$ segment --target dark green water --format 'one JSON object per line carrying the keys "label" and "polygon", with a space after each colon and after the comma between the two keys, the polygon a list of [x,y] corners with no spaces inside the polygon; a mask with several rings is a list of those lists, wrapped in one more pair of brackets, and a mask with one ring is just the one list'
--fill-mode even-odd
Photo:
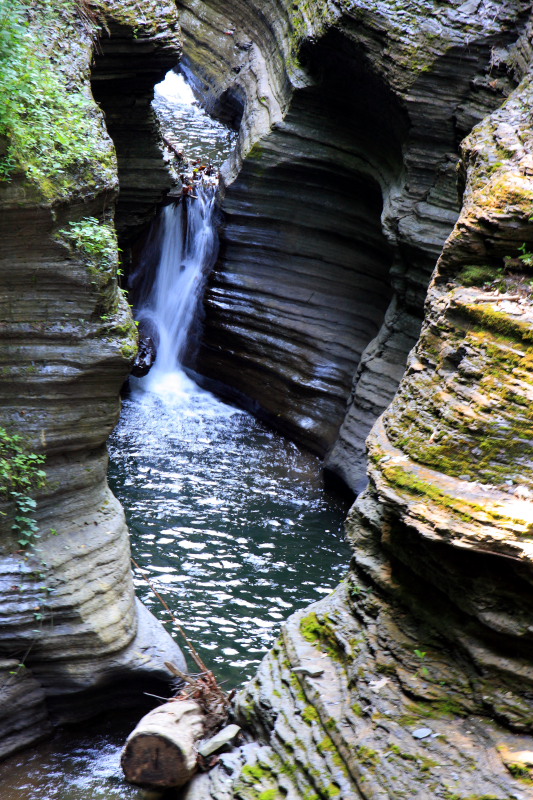
{"label": "dark green water", "polygon": [[[121,421],[111,440],[110,482],[127,511],[133,554],[179,617],[206,661],[229,688],[249,677],[276,636],[282,620],[293,611],[329,592],[345,573],[350,555],[341,530],[346,509],[343,503],[323,491],[318,460],[264,427],[249,415],[228,406],[196,388],[182,373],[170,376],[163,395],[140,393],[125,401]],[[0,800],[140,800],[139,791],[123,782],[119,761],[124,739],[136,723],[136,715],[116,719],[115,714],[75,729],[60,731],[50,742],[17,755],[0,765]],[[135,577],[138,594],[161,620],[167,617],[139,574]]]}
{"label": "dark green water", "polygon": [[[220,677],[235,685],[250,676],[279,631],[280,622],[293,611],[315,601],[333,589],[348,568],[349,552],[343,534],[344,504],[323,490],[318,460],[271,431],[248,414],[225,405],[211,395],[196,388],[184,375],[173,375],[181,391],[159,395],[140,393],[125,401],[121,421],[110,442],[111,463],[109,473],[112,489],[125,507],[131,534],[133,555],[177,615],[205,660]],[[163,620],[165,613],[138,571],[135,582],[140,598]]]}

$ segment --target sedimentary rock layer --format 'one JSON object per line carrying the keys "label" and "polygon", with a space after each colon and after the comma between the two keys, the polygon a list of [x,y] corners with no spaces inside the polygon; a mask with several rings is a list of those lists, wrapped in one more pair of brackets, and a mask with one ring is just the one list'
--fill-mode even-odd
{"label": "sedimentary rock layer", "polygon": [[[114,147],[106,132],[101,111],[90,100],[83,121],[91,130],[71,174],[54,175],[48,151],[59,145],[44,134],[42,156],[51,178],[34,181],[47,170],[25,170],[24,153],[11,181],[0,185],[1,290],[0,299],[0,424],[10,436],[19,435],[26,451],[46,455],[44,486],[33,492],[40,538],[23,545],[24,535],[13,531],[13,499],[2,506],[0,554],[0,629],[1,681],[0,756],[43,735],[52,721],[80,719],[113,705],[141,697],[141,689],[165,681],[164,659],[182,659],[179,649],[147,611],[135,601],[131,575],[128,536],[123,511],[106,486],[106,439],[118,420],[119,392],[136,350],[136,330],[128,307],[117,285],[117,250],[111,221],[118,188]],[[173,6],[143,4],[145,20],[157,5],[158,12],[134,39],[133,28],[139,8],[127,2],[106,4],[110,35],[121,22],[120,51],[126,59],[126,30],[129,34],[129,60],[138,59],[138,73],[161,77],[179,56],[180,48]],[[32,16],[31,26],[46,25],[48,51],[56,54],[48,66],[70,92],[73,86],[90,98],[89,79],[95,32],[93,23],[60,6],[57,18],[52,4],[45,17]],[[134,200],[146,210],[155,199],[152,190],[145,195],[138,184]],[[99,79],[104,80],[106,63],[100,63]],[[43,91],[45,97],[55,78],[50,78]]]}
{"label": "sedimentary rock layer", "polygon": [[154,113],[151,107],[155,84],[159,82],[168,70],[177,65],[181,54],[181,45],[174,4],[170,2],[151,3],[148,14],[141,4],[111,4],[112,17],[108,15],[99,32],[99,41],[91,71],[91,87],[96,100],[104,112],[107,131],[112,139],[116,149],[120,194],[116,207],[115,222],[123,250],[122,260],[129,258],[129,248],[139,236],[140,231],[153,216],[155,208],[171,185],[171,177],[159,146]]}
{"label": "sedimentary rock layer", "polygon": [[185,44],[185,64],[195,68],[197,92],[210,109],[228,118],[242,118],[238,151],[225,169],[221,253],[207,289],[204,344],[200,354],[200,370],[251,399],[272,422],[322,455],[332,448],[326,464],[356,492],[364,483],[364,438],[377,415],[387,406],[402,374],[405,359],[418,334],[427,284],[442,246],[458,215],[456,172],[458,142],[514,85],[504,61],[526,5],[496,4],[474,16],[468,4],[444,8],[423,2],[402,11],[387,5],[318,3],[306,8],[281,2],[227,4],[213,0],[180,2]]}
{"label": "sedimentary rock layer", "polygon": [[467,185],[461,217],[446,245],[430,289],[422,334],[395,399],[369,438],[371,483],[385,508],[391,509],[392,518],[385,548],[420,580],[439,585],[435,600],[449,608],[444,633],[461,649],[480,676],[478,693],[492,713],[516,729],[532,730],[530,668],[533,652],[526,609],[531,601],[531,572],[533,508],[531,486],[532,427],[527,409],[531,390],[531,293],[528,256],[517,257],[520,245],[531,242],[530,212],[533,189],[531,164],[533,141],[527,110],[531,95],[531,78],[528,74],[503,106],[477,127],[462,146]]}
{"label": "sedimentary rock layer", "polygon": [[[392,402],[368,436],[370,485],[357,499],[346,523],[354,553],[347,580],[329,597],[289,618],[278,643],[238,699],[236,711],[261,746],[235,753],[220,769],[192,785],[186,800],[271,797],[306,798],[495,798],[529,798],[533,776],[532,647],[531,637],[533,489],[531,482],[532,433],[529,406],[532,389],[531,366],[531,202],[533,198],[533,141],[531,129],[531,29],[527,26],[508,55],[509,74],[516,86],[501,107],[483,119],[461,145],[460,184],[463,205],[456,225],[444,244],[429,291],[421,334]],[[409,237],[401,219],[395,232],[418,267],[399,276],[406,286],[422,286],[418,242],[424,231],[408,216]],[[380,334],[398,348],[396,337],[414,306],[400,303],[391,309]],[[368,351],[368,363],[378,371],[382,352],[379,335]],[[427,47],[420,55],[426,68],[420,78],[428,99],[431,73]],[[377,26],[385,5],[380,5],[371,25]],[[357,414],[349,422],[360,435]],[[456,12],[472,11],[474,4],[464,4]],[[389,229],[394,221],[385,208]],[[426,206],[417,205],[421,220]],[[488,9],[477,3],[479,15]]]}
{"label": "sedimentary rock layer", "polygon": [[[263,662],[257,674],[237,700],[238,721],[254,730],[262,745],[252,748],[248,745],[222,759],[222,767],[192,782],[186,800],[247,800],[273,797],[359,800],[365,798],[427,800],[432,797],[482,798],[527,798],[527,786],[505,764],[516,764],[532,749],[533,737],[513,732],[486,717],[481,700],[472,689],[473,673],[443,647],[438,633],[389,605],[365,582],[353,575],[329,597],[292,616],[284,628],[281,638]],[[363,552],[373,559],[373,544],[370,538]]]}

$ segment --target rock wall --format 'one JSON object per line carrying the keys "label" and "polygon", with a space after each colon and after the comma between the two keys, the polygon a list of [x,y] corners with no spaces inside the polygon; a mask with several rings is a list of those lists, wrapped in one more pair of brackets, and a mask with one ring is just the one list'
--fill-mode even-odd
{"label": "rock wall", "polygon": [[186,71],[191,64],[197,76],[195,86],[207,107],[227,118],[242,119],[238,151],[225,170],[227,189],[222,205],[221,253],[205,298],[206,322],[199,369],[212,379],[237,389],[275,425],[326,458],[328,467],[356,492],[365,484],[364,441],[372,423],[392,398],[420,329],[424,297],[434,264],[459,212],[456,172],[459,142],[480,119],[499,104],[515,83],[506,63],[507,47],[515,41],[526,4],[493,3],[474,14],[469,2],[443,7],[422,1],[403,10],[389,3],[319,3],[308,6],[280,2],[227,4],[213,0],[182,0],[180,17],[184,34]]}
{"label": "rock wall", "polygon": [[[333,443],[329,466],[355,490],[364,482],[360,455],[365,431],[396,390],[410,345],[418,335],[427,278],[439,253],[421,334],[394,399],[369,436],[369,486],[358,498],[346,525],[355,550],[348,578],[331,596],[292,616],[258,673],[237,699],[236,715],[253,739],[191,784],[186,799],[418,798],[525,800],[530,792],[533,745],[530,608],[531,583],[530,370],[531,323],[528,249],[532,193],[530,30],[520,33],[527,4],[469,2],[461,4],[319,3],[304,12],[279,2],[226,4],[195,0],[181,4],[190,64],[198,71],[197,90],[214,109],[243,125],[236,157],[226,166],[221,255],[206,298],[206,331],[202,362],[212,379],[230,382],[282,428],[323,454]],[[54,720],[82,717],[130,693],[136,680],[160,676],[161,657],[179,658],[174,646],[133,599],[124,516],[105,485],[105,440],[118,415],[117,393],[134,351],[132,322],[116,287],[115,246],[95,260],[70,223],[91,217],[107,232],[117,188],[112,148],[95,107],[90,114],[100,154],[76,189],[50,197],[21,171],[2,190],[2,357],[1,422],[9,431],[23,433],[30,449],[47,454],[47,483],[37,496],[38,548],[19,548],[5,512],[0,563],[1,747],[4,754],[44,734]],[[120,42],[106,46],[97,72],[103,105],[124,85],[126,30],[141,9],[125,2],[106,9]],[[124,156],[125,203],[140,225],[156,195],[143,195],[133,150]],[[72,48],[64,58],[70,74],[88,80],[92,41],[86,22],[72,21]],[[147,53],[162,68],[177,46],[173,27],[165,40],[143,31]],[[462,211],[456,203],[455,167],[459,142],[482,117],[460,150]],[[105,71],[120,51],[117,84]],[[131,119],[146,131],[146,101],[144,111]],[[117,143],[127,139],[116,119]]]}
{"label": "rock wall", "polygon": [[[11,435],[20,435],[26,450],[46,455],[46,483],[34,496],[40,538],[22,546],[13,530],[13,502],[2,505],[0,551],[0,756],[43,736],[54,722],[80,719],[140,697],[143,689],[166,682],[164,659],[183,659],[178,648],[145,608],[135,601],[131,575],[128,536],[123,511],[106,486],[106,439],[119,418],[119,391],[136,351],[136,332],[128,307],[117,285],[117,249],[112,224],[118,189],[115,152],[101,112],[92,100],[89,83],[97,23],[106,39],[98,59],[98,79],[105,82],[112,48],[120,51],[121,69],[134,62],[145,83],[162,75],[179,57],[180,47],[175,10],[171,4],[141,4],[145,24],[133,35],[141,9],[135,2],[105,3],[106,20],[79,16],[74,4],[53,4],[30,17],[31,31],[45,31],[50,62],[40,61],[41,95],[35,102],[45,116],[53,103],[72,103],[71,130],[86,126],[85,146],[77,152],[66,131],[44,133],[38,154],[19,146],[18,165],[10,180],[0,183],[0,283],[0,367],[0,425]],[[152,206],[157,192],[132,179],[133,165],[127,153],[124,162],[126,199],[145,211]],[[54,157],[61,158],[69,146],[74,149],[68,172],[54,172]],[[147,108],[143,100],[141,113],[125,119],[135,130]],[[52,93],[58,81],[65,94]],[[84,107],[78,117],[75,103]]]}
{"label": "rock wall", "polygon": [[[405,35],[391,36],[392,7],[380,3],[374,12],[358,2],[356,31],[368,54],[379,54],[398,81],[389,81],[395,91],[403,89],[411,123],[403,148],[404,167],[427,182],[424,200],[407,201],[418,183],[404,174],[393,199],[384,203],[383,223],[393,254],[392,284],[397,291],[380,332],[361,359],[350,411],[335,452],[344,471],[358,444],[363,416],[392,392],[402,370],[401,353],[415,329],[416,294],[422,292],[425,257],[440,256],[427,296],[421,333],[393,399],[368,436],[369,486],[358,496],[346,523],[354,553],[347,580],[329,597],[292,616],[255,677],[237,697],[236,716],[255,740],[223,758],[221,766],[193,782],[186,799],[344,798],[480,800],[527,800],[533,781],[532,657],[531,626],[533,496],[530,477],[532,432],[528,406],[531,393],[531,206],[533,187],[531,109],[532,62],[530,22],[517,15],[513,46],[502,50],[495,40],[478,35],[487,16],[507,13],[509,5],[476,3],[453,4],[446,36],[455,37],[457,20],[463,22],[463,49],[455,45],[433,61],[434,38],[423,38],[407,60]],[[441,155],[441,165],[455,162],[439,149],[443,126],[455,127],[456,144],[488,107],[501,103],[501,92],[510,94],[500,107],[484,117],[460,146],[459,180],[462,208],[447,240],[444,227],[453,225],[437,209],[451,208],[452,180],[446,168],[437,180],[428,154],[420,164],[407,146],[413,137]],[[400,83],[401,52],[418,76],[411,85]],[[434,130],[429,108],[438,109],[448,88],[448,110]],[[462,103],[456,101],[465,60],[471,67]],[[482,77],[480,67],[483,58],[507,67]],[[241,177],[228,187],[225,204],[231,208]],[[397,23],[406,26],[409,12],[401,9]],[[225,241],[220,263],[234,245]],[[500,16],[499,31],[512,35]],[[418,109],[417,126],[408,102]],[[433,27],[443,10],[428,18]],[[439,236],[433,218],[442,222]],[[377,35],[388,30],[387,42]]]}
{"label": "rock wall", "polygon": [[116,148],[120,194],[116,205],[115,222],[123,253],[122,260],[127,268],[129,260],[129,248],[136,243],[141,231],[153,217],[154,211],[171,185],[170,173],[162,155],[154,113],[151,107],[155,84],[159,82],[169,69],[177,65],[181,55],[181,42],[174,4],[170,2],[151,3],[148,15],[139,4],[127,4],[117,11],[116,4],[111,7],[114,17],[109,16],[101,27],[98,47],[95,53],[91,71],[91,86],[95,99],[104,112],[107,131]]}

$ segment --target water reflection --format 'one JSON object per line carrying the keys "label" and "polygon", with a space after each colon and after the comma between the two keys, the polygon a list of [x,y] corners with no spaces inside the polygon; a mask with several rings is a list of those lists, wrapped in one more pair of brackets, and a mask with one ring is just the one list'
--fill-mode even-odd
{"label": "water reflection", "polygon": [[[121,421],[111,440],[110,483],[126,510],[132,536],[132,551],[187,629],[206,661],[231,686],[250,676],[279,631],[280,622],[295,609],[312,602],[335,587],[347,568],[350,554],[342,533],[345,504],[323,492],[318,460],[279,437],[245,413],[224,404],[199,389],[180,371],[171,371],[150,382],[150,392],[139,392],[125,401]],[[124,784],[118,758],[125,738],[138,719],[139,711],[127,719],[110,718],[84,724],[82,728],[57,734],[52,741],[17,755],[0,765],[0,800],[139,800],[139,790]],[[172,74],[156,90],[155,106],[164,132],[176,148],[185,139],[187,157],[220,162],[230,151],[236,136],[204,114],[186,93],[182,79]],[[138,572],[135,578],[138,594],[160,619],[166,617]]]}
{"label": "water reflection", "polygon": [[14,756],[0,766],[0,800],[141,800],[141,791],[125,783],[120,766],[120,755],[125,737],[134,726],[138,713],[111,719],[100,719],[85,724],[82,730],[66,730],[58,734],[50,741]]}
{"label": "water reflection", "polygon": [[[295,610],[331,591],[347,569],[349,553],[343,537],[344,504],[323,491],[318,460],[263,426],[246,413],[226,405],[186,381],[185,375],[173,374],[175,394],[163,394],[138,394],[125,401],[120,423],[111,440],[110,484],[125,508],[132,536],[133,555],[177,614],[208,663],[233,684],[250,676],[278,633],[280,622]],[[140,598],[163,620],[165,615],[140,574],[135,575]]]}

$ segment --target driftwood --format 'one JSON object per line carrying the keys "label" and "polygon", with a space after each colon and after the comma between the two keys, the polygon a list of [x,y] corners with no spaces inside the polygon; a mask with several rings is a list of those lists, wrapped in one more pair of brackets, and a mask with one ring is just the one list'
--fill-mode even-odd
{"label": "driftwood", "polygon": [[196,771],[198,757],[197,744],[204,732],[203,711],[197,703],[187,700],[173,700],[155,709],[143,717],[126,741],[121,760],[121,764],[126,780],[133,784],[148,788],[164,789],[183,786],[190,780]]}
{"label": "driftwood", "polygon": [[174,676],[182,680],[185,685],[175,698],[180,701],[194,700],[204,712],[204,734],[207,738],[223,727],[228,719],[229,708],[236,690],[233,690],[228,694],[221,689],[213,673],[204,666],[204,672],[196,675],[189,675],[182,672],[173,664],[165,661],[165,665]]}
{"label": "driftwood", "polygon": [[484,296],[475,298],[473,302],[478,304],[481,303],[498,303],[504,301],[517,301],[521,299],[524,299],[522,295],[518,294],[492,294]]}

